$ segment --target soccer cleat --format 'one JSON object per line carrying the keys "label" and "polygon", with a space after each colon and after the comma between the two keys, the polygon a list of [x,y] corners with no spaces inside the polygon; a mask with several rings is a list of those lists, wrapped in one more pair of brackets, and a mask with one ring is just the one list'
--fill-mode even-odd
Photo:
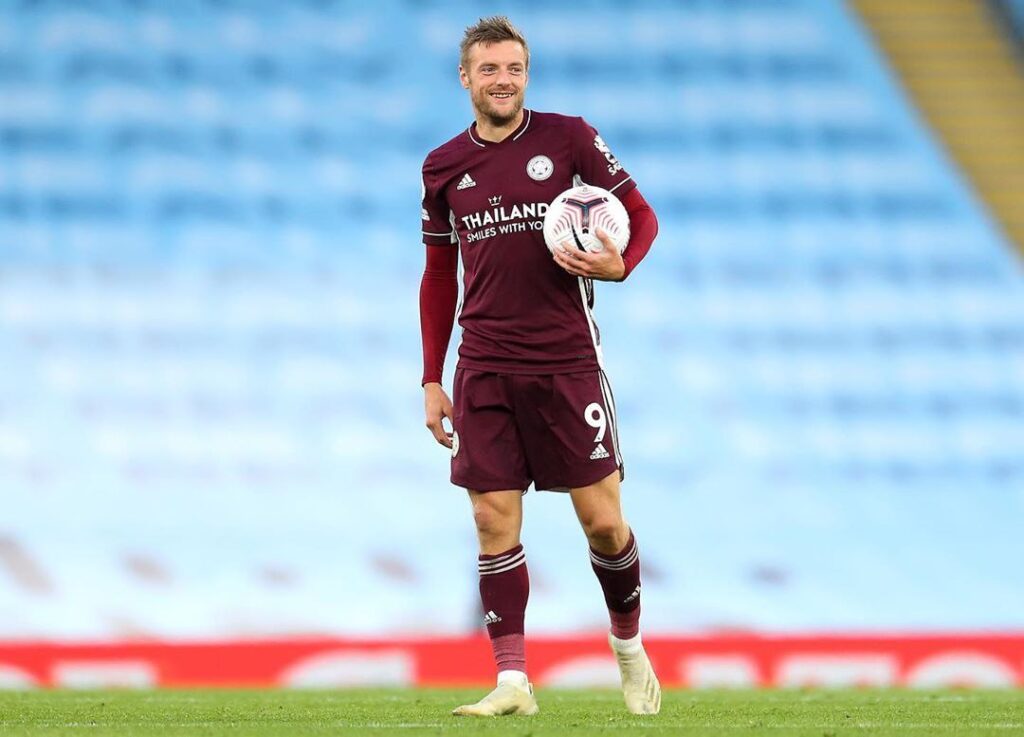
{"label": "soccer cleat", "polygon": [[620,672],[624,698],[628,711],[634,714],[656,714],[660,711],[661,699],[661,690],[659,682],[648,657],[639,640],[634,646],[626,648],[621,647],[622,641],[609,634],[609,643],[617,660]]}
{"label": "soccer cleat", "polygon": [[515,715],[533,715],[538,713],[539,709],[533,693],[532,685],[528,684],[523,688],[513,683],[501,683],[491,692],[475,704],[463,705],[453,710],[452,714],[459,716],[492,716]]}

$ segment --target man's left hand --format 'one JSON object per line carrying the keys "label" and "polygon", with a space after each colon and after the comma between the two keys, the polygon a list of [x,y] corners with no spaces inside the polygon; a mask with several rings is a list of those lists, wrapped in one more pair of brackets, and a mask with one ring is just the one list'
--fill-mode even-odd
{"label": "man's left hand", "polygon": [[625,265],[621,255],[608,235],[603,230],[596,230],[595,235],[604,246],[601,251],[593,253],[581,250],[567,240],[553,250],[554,260],[566,271],[575,276],[604,281],[619,281],[625,276]]}

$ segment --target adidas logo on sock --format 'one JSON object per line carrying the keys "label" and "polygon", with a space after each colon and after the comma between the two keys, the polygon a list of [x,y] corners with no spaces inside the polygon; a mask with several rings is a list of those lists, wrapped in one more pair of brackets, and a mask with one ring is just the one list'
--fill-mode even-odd
{"label": "adidas logo on sock", "polygon": [[486,625],[495,624],[502,621],[501,617],[499,617],[492,609],[485,614],[484,619],[484,624]]}
{"label": "adidas logo on sock", "polygon": [[608,458],[609,454],[605,448],[604,448],[603,444],[599,443],[592,452],[589,457],[592,460],[596,460]]}
{"label": "adidas logo on sock", "polygon": [[476,183],[467,172],[460,181],[457,186],[457,190],[462,190],[468,188],[475,187]]}
{"label": "adidas logo on sock", "polygon": [[639,597],[641,592],[641,585],[638,585],[635,589],[632,594],[630,594],[627,598],[623,600],[623,604],[627,604]]}

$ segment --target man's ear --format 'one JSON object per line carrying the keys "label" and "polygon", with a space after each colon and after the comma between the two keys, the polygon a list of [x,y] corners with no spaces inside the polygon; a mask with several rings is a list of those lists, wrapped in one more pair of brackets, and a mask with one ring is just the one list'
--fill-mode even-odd
{"label": "man's ear", "polygon": [[469,84],[468,75],[461,63],[458,68],[461,86],[465,89],[469,89]]}

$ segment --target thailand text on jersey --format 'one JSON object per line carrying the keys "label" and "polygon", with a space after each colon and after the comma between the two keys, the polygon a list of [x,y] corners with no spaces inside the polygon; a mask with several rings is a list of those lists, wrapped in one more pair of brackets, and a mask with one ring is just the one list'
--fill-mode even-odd
{"label": "thailand text on jersey", "polygon": [[599,335],[590,312],[593,303],[591,283],[566,272],[555,263],[543,241],[542,222],[549,202],[579,181],[604,188],[622,197],[636,186],[594,129],[581,118],[524,110],[523,123],[510,135],[498,143],[481,140],[474,125],[427,155],[423,168],[422,232],[425,244],[459,246],[464,268],[463,297],[459,320],[462,331],[458,365],[477,370],[511,373],[565,373],[599,368],[600,360]]}

